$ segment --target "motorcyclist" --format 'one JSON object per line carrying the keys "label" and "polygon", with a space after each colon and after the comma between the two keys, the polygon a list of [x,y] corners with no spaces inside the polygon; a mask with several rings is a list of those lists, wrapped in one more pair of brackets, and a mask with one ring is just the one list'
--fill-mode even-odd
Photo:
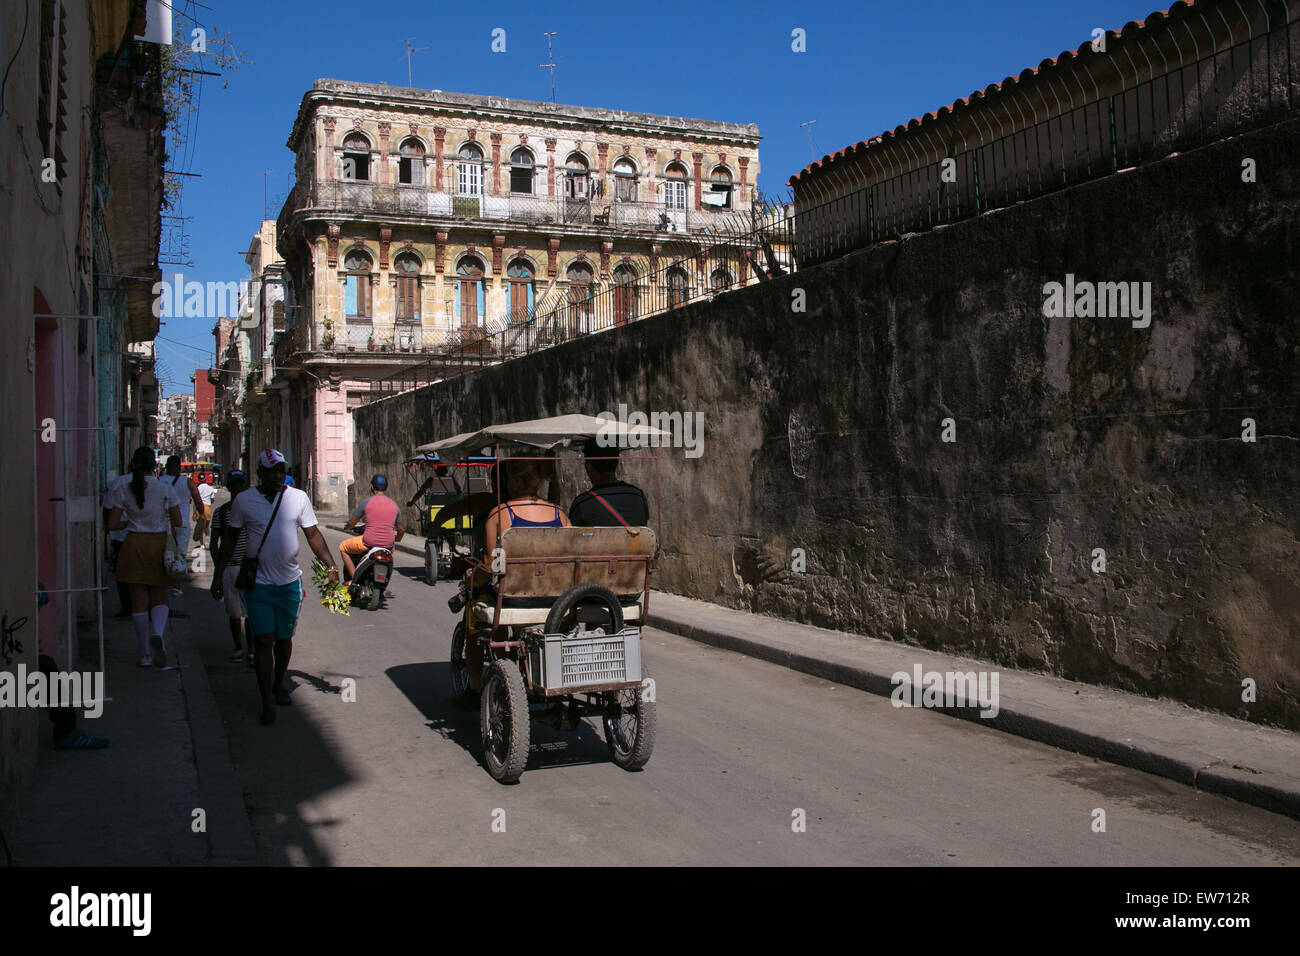
{"label": "motorcyclist", "polygon": [[405,529],[400,517],[400,506],[385,493],[388,485],[386,475],[376,473],[369,482],[373,493],[358,504],[344,527],[348,530],[352,530],[361,519],[365,519],[364,534],[346,539],[340,544],[339,549],[345,571],[345,583],[349,584],[355,572],[354,556],[364,556],[372,547],[392,548],[404,535]]}

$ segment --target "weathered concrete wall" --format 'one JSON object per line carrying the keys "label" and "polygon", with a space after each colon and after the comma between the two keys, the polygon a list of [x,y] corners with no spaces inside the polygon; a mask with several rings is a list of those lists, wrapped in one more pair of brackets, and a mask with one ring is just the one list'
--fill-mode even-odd
{"label": "weathered concrete wall", "polygon": [[[357,476],[381,469],[394,476],[412,445],[491,422],[618,407],[705,412],[706,445],[698,460],[662,450],[663,569],[658,585],[682,594],[879,637],[965,652],[999,663],[1164,695],[1256,719],[1300,728],[1300,521],[1294,481],[1300,472],[1300,325],[1297,321],[1300,122],[1293,122],[934,232],[879,246],[799,274],[357,410]],[[1092,281],[1151,281],[1155,312],[1149,328],[1134,328],[1128,319],[1045,319],[1043,285],[1071,274]],[[764,578],[764,557],[789,565],[793,548],[807,551],[807,572]],[[1258,183],[1241,182],[1242,158],[1256,159]],[[790,310],[795,287],[806,290],[807,314]],[[1258,701],[1242,703],[1242,679],[1256,681]],[[940,440],[944,418],[955,419],[956,443]],[[1244,417],[1257,423],[1256,442],[1242,442]],[[1097,547],[1106,550],[1106,572],[1091,570]]]}

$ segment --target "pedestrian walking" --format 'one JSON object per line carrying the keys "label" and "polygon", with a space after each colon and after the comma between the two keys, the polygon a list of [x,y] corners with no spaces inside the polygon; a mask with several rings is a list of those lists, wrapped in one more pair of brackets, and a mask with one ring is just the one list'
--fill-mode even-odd
{"label": "pedestrian walking", "polygon": [[[298,546],[297,528],[302,528],[310,549],[329,569],[330,582],[338,583],[338,569],[331,566],[332,558],[307,495],[299,489],[285,486],[286,461],[277,449],[264,450],[258,457],[258,486],[234,497],[227,527],[245,531],[245,566],[254,574],[251,584],[243,592],[249,625],[253,637],[263,724],[272,724],[276,718],[275,705],[285,706],[291,703],[285,683],[297,621],[303,599],[302,572],[297,562]],[[224,580],[225,570],[231,563],[238,539],[224,534],[214,576]]]}
{"label": "pedestrian walking", "polygon": [[140,667],[166,667],[164,636],[168,615],[168,588],[170,580],[164,561],[168,534],[181,525],[181,503],[170,484],[150,476],[155,464],[153,449],[141,446],[131,458],[131,480],[112,491],[109,529],[127,531],[117,565],[117,578],[131,587],[132,620],[137,637]]}
{"label": "pedestrian walking", "polygon": [[109,530],[108,523],[112,506],[110,500],[118,487],[129,483],[132,477],[129,472],[112,480],[102,499],[103,523],[111,550],[111,559],[119,602],[119,609],[114,618],[125,619],[131,617],[131,601],[130,586],[117,577],[117,564],[120,557],[120,551],[128,533],[124,530]]}
{"label": "pedestrian walking", "polygon": [[[179,456],[173,455],[167,459],[163,481],[169,483],[180,507],[182,523],[174,532],[178,553],[186,557],[193,549],[190,539],[191,516],[192,510],[201,514],[203,505],[197,489],[197,485],[191,477],[181,475],[181,460]],[[173,586],[171,593],[177,596],[183,595],[183,589]]]}
{"label": "pedestrian walking", "polygon": [[207,538],[212,518],[214,504],[218,493],[209,476],[206,472],[197,489],[201,503],[201,513],[196,523],[195,536],[201,550],[207,547]]}
{"label": "pedestrian walking", "polygon": [[[229,515],[235,498],[248,487],[247,475],[241,470],[235,469],[227,473],[226,483],[231,495],[231,500],[216,508],[212,515],[210,551],[213,560],[214,574],[211,592],[216,599],[224,601],[235,649],[230,660],[236,663],[243,661],[253,665],[255,659],[251,637],[246,631],[245,620],[247,613],[243,596],[236,586],[239,568],[245,556],[246,533],[244,529],[235,530],[229,526]],[[236,541],[229,565],[219,577],[215,571],[225,535],[233,535]],[[245,639],[248,645],[245,651]]]}

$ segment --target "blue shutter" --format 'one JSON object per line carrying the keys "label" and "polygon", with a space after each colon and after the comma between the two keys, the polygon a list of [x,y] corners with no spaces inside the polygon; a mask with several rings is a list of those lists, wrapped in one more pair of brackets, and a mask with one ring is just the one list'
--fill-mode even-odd
{"label": "blue shutter", "polygon": [[345,315],[357,315],[357,277],[349,275],[345,279]]}
{"label": "blue shutter", "polygon": [[455,287],[454,302],[454,314],[458,325],[460,324],[461,314],[461,292],[460,283],[458,282]]}
{"label": "blue shutter", "polygon": [[476,282],[478,325],[483,326],[485,322],[485,281]]}

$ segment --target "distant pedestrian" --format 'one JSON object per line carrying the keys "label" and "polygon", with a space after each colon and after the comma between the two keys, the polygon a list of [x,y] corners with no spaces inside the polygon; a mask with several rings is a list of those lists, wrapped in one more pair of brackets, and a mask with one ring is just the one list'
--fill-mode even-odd
{"label": "distant pedestrian", "polygon": [[119,600],[119,611],[113,616],[122,620],[131,617],[131,601],[130,586],[117,577],[117,564],[122,546],[128,533],[126,530],[109,530],[108,523],[112,507],[111,500],[115,491],[119,486],[127,484],[131,481],[131,474],[127,473],[112,480],[102,499],[103,523],[107,537],[110,543],[116,588]]}
{"label": "distant pedestrian", "polygon": [[[302,572],[297,562],[299,547],[297,529],[302,528],[310,549],[329,569],[330,582],[338,584],[338,569],[332,566],[332,558],[307,495],[302,490],[284,485],[287,469],[283,454],[271,448],[258,457],[258,488],[245,490],[233,499],[227,527],[245,531],[246,557],[258,559],[255,582],[243,595],[254,642],[259,689],[262,701],[261,722],[269,725],[277,719],[274,706],[291,704],[285,683],[297,621],[303,599]],[[231,562],[237,542],[234,536],[224,535],[214,575],[222,578]]]}
{"label": "distant pedestrian", "polygon": [[[246,634],[245,621],[247,613],[243,596],[236,586],[239,568],[246,554],[246,532],[242,529],[237,530],[229,527],[229,515],[235,498],[248,487],[247,475],[237,468],[226,475],[226,484],[230,492],[231,500],[216,508],[212,516],[210,551],[213,559],[214,573],[211,592],[215,598],[224,600],[235,649],[230,662],[245,661],[251,665],[255,660],[251,636]],[[220,576],[215,573],[222,545],[223,536],[234,535],[236,541],[230,561]]]}
{"label": "distant pedestrian", "polygon": [[163,668],[166,664],[164,636],[169,610],[167,592],[170,581],[164,562],[167,534],[181,525],[181,503],[170,484],[150,476],[155,461],[152,449],[141,446],[131,458],[131,481],[117,487],[112,494],[109,526],[111,530],[126,530],[128,534],[121,548],[117,571],[117,579],[131,585],[132,619],[137,637],[140,666]]}
{"label": "distant pedestrian", "polygon": [[[191,515],[192,509],[198,513],[202,513],[203,502],[198,493],[198,487],[192,478],[181,474],[181,460],[179,456],[173,455],[167,459],[164,480],[172,486],[181,505],[182,526],[175,534],[180,555],[188,555],[193,548],[190,541]],[[183,593],[178,589],[173,589],[173,593]]]}
{"label": "distant pedestrian", "polygon": [[196,538],[201,549],[207,546],[207,535],[212,519],[212,508],[218,493],[211,481],[209,476],[205,473],[202,480],[197,489],[202,505],[202,513],[196,525]]}

